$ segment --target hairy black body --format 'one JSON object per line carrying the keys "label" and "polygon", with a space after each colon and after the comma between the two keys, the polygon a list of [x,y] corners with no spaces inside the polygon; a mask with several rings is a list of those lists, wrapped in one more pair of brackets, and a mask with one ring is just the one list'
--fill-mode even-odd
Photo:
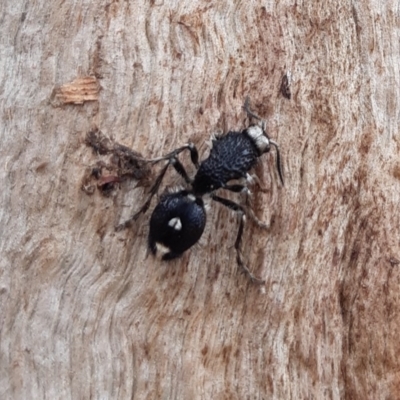
{"label": "hairy black body", "polygon": [[[189,189],[163,194],[151,217],[148,243],[150,249],[154,255],[161,246],[166,252],[162,259],[167,260],[179,257],[199,240],[204,231],[206,220],[206,214],[202,198],[207,194],[215,201],[238,213],[240,217],[239,228],[235,244],[237,262],[249,275],[252,280],[262,284],[263,280],[256,278],[243,263],[240,251],[241,240],[244,227],[246,211],[244,207],[230,200],[220,197],[214,193],[219,189],[224,189],[236,192],[249,192],[245,183],[228,184],[230,181],[249,177],[248,173],[255,165],[260,157],[271,150],[271,145],[277,149],[277,167],[280,179],[283,182],[278,145],[267,136],[263,122],[262,126],[252,125],[240,132],[229,132],[225,135],[216,137],[213,141],[209,156],[199,164],[197,148],[190,143],[162,157],[146,161],[153,164],[165,160],[169,161],[159,174],[150,192],[150,196],[141,208],[127,221],[116,228],[121,229],[127,227],[148,209],[152,198],[158,191],[166,171],[171,164],[185,180]],[[195,177],[191,179],[177,157],[184,150],[190,150],[191,159],[197,170]],[[260,119],[249,110],[247,101],[244,107],[249,115],[254,118]],[[252,218],[256,220],[253,214],[249,214]],[[260,226],[264,226],[261,222],[257,221]]]}
{"label": "hairy black body", "polygon": [[193,191],[196,195],[202,195],[216,190],[222,187],[230,181],[236,179],[244,178],[249,170],[254,167],[259,156],[259,152],[253,140],[247,135],[246,130],[242,132],[230,132],[213,140],[213,145],[209,157],[201,163],[200,167],[196,174],[192,185]]}

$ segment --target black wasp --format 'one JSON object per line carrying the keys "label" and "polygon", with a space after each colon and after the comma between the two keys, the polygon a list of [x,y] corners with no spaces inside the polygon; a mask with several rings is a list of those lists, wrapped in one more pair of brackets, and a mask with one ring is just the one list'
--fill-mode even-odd
{"label": "black wasp", "polygon": [[[153,164],[163,161],[168,161],[156,179],[150,191],[149,197],[142,207],[127,221],[116,228],[120,230],[127,227],[149,208],[152,197],[157,193],[167,170],[171,164],[187,183],[187,189],[164,193],[161,197],[151,216],[148,243],[151,252],[155,255],[159,247],[166,251],[161,259],[170,260],[179,257],[199,240],[203,233],[206,222],[206,212],[203,200],[204,195],[238,213],[240,217],[239,228],[235,244],[238,265],[246,271],[252,281],[263,283],[264,281],[255,277],[243,263],[240,250],[241,241],[246,218],[246,214],[257,222],[259,226],[264,226],[255,216],[253,212],[234,202],[215,194],[220,188],[234,192],[249,192],[246,184],[252,179],[248,173],[255,165],[260,157],[271,150],[271,145],[275,147],[277,153],[276,164],[280,179],[283,185],[283,178],[278,144],[268,137],[265,128],[265,123],[256,115],[250,112],[248,98],[243,106],[249,116],[260,121],[262,126],[252,125],[239,132],[230,131],[226,134],[213,139],[209,157],[199,163],[198,152],[194,144],[190,143],[177,149],[162,157],[142,160]],[[182,152],[189,149],[191,160],[197,170],[193,179],[189,177],[184,167],[177,157]],[[228,184],[231,180],[246,179],[244,184]]]}

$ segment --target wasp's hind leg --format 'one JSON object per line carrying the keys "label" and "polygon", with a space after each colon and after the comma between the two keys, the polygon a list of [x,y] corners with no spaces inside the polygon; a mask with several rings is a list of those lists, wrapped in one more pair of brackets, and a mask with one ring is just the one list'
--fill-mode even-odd
{"label": "wasp's hind leg", "polygon": [[248,276],[252,282],[259,284],[264,284],[265,280],[257,277],[250,271],[243,261],[241,252],[240,248],[241,248],[242,237],[243,235],[244,225],[246,220],[246,216],[244,208],[240,205],[232,201],[215,195],[211,195],[211,198],[215,201],[220,203],[239,214],[240,219],[239,224],[239,228],[234,247],[236,251],[236,259],[239,266]]}

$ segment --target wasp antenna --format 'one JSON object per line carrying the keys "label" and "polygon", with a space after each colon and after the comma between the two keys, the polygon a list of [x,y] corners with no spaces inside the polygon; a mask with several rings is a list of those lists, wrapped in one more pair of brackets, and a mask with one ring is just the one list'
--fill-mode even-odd
{"label": "wasp antenna", "polygon": [[250,101],[248,96],[247,96],[244,103],[243,108],[245,110],[249,117],[251,117],[257,120],[261,121],[261,126],[264,132],[265,132],[266,128],[266,122],[253,112],[250,109]]}
{"label": "wasp antenna", "polygon": [[250,108],[250,101],[249,96],[246,96],[245,101],[243,107],[243,108],[247,113],[251,113]]}
{"label": "wasp antenna", "polygon": [[261,121],[261,127],[265,135],[268,137],[268,135],[266,133],[266,121],[262,120]]}
{"label": "wasp antenna", "polygon": [[284,186],[284,182],[281,163],[281,158],[278,144],[272,140],[270,139],[269,141],[271,145],[272,145],[276,148],[277,156],[276,161],[277,159],[276,165],[277,163],[277,168],[280,179],[283,186]]}

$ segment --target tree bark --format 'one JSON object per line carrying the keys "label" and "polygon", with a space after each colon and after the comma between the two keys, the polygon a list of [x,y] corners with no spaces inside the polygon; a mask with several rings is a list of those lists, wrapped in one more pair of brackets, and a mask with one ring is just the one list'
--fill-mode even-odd
{"label": "tree bark", "polygon": [[[1,193],[0,288],[0,398],[5,399],[127,399],[397,399],[400,392],[400,311],[399,195],[400,191],[399,132],[400,99],[399,38],[400,8],[395,1],[332,2],[254,1],[104,1],[80,2],[65,0],[27,2],[6,0],[0,4]],[[114,227],[138,209],[146,198],[146,188],[134,179],[120,183],[108,197],[81,190],[86,171],[106,156],[94,153],[85,143],[86,134],[95,126],[112,139],[148,157],[158,157],[191,140],[199,147],[202,159],[207,156],[210,134],[242,129],[248,122],[241,106],[248,95],[254,111],[267,121],[269,135],[281,145],[285,183],[282,189],[276,172],[274,153],[263,156],[256,172],[268,193],[253,189],[255,215],[272,225],[267,232],[247,223],[242,250],[248,267],[267,282],[262,286],[253,284],[237,269],[234,244],[238,227],[237,215],[216,203],[210,206],[206,230],[200,242],[180,259],[168,264],[146,254],[150,209],[131,229],[116,233]],[[162,187],[181,182],[170,170]],[[180,161],[189,166],[189,157],[183,154]]]}

